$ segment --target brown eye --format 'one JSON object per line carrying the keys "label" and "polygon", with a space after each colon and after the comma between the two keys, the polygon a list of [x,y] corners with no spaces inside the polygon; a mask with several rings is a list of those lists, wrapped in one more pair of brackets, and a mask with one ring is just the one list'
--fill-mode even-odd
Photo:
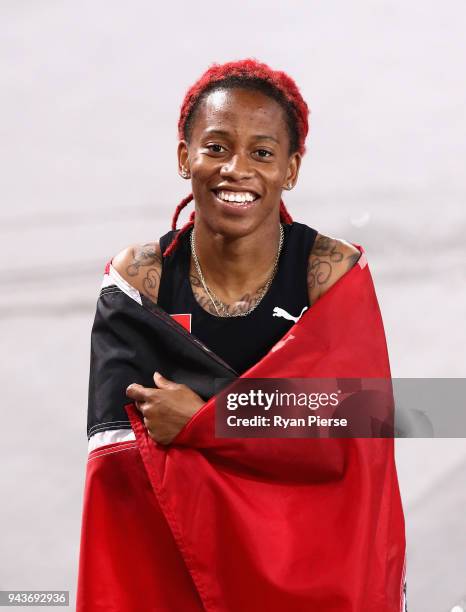
{"label": "brown eye", "polygon": [[272,156],[272,153],[270,151],[262,149],[257,150],[257,152],[259,155],[259,157],[263,157],[263,158],[267,157]]}
{"label": "brown eye", "polygon": [[207,147],[205,147],[215,153],[220,153],[223,148],[222,146],[216,143],[212,143],[214,144],[207,145]]}

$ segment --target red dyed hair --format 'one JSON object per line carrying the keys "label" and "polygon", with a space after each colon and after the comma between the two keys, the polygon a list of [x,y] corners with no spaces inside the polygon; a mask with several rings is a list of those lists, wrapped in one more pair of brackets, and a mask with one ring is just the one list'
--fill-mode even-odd
{"label": "red dyed hair", "polygon": [[[180,140],[186,137],[186,124],[191,115],[196,104],[204,92],[212,89],[231,78],[235,78],[246,83],[251,82],[263,82],[272,88],[286,105],[288,113],[292,113],[297,139],[297,150],[302,156],[305,152],[305,140],[309,129],[308,120],[309,110],[294,80],[284,72],[272,70],[269,66],[254,59],[247,59],[221,64],[212,64],[207,70],[188,90],[182,103],[178,125],[178,133]],[[189,221],[181,228],[163,253],[164,257],[169,255],[177,248],[181,236],[189,230],[194,224],[195,211],[190,214]],[[192,192],[178,204],[172,220],[172,229],[176,231],[176,226],[179,215],[184,207],[194,198]],[[284,202],[280,199],[280,218],[283,223],[292,223],[292,218],[285,206]]]}

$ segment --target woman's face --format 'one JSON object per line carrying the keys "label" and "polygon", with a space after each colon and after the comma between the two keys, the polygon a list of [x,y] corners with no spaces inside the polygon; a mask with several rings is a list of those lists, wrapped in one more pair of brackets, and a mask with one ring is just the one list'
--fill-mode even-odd
{"label": "woman's face", "polygon": [[235,235],[248,233],[260,226],[264,227],[278,224],[280,202],[282,190],[290,182],[294,185],[297,179],[301,158],[299,153],[289,154],[289,137],[284,111],[278,102],[260,92],[245,89],[213,90],[201,103],[195,114],[189,143],[182,139],[178,146],[179,172],[184,168],[189,171],[196,208],[196,218],[209,226],[213,231]]}

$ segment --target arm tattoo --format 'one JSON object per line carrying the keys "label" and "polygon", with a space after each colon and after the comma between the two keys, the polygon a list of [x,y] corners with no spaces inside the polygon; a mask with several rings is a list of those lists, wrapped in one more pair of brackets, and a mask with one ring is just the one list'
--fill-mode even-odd
{"label": "arm tattoo", "polygon": [[343,260],[343,253],[341,249],[341,244],[336,240],[319,234],[316,239],[312,251],[314,255],[327,257],[330,262],[337,263]]}
{"label": "arm tattoo", "polygon": [[311,257],[308,266],[307,283],[309,289],[314,289],[317,285],[321,285],[327,282],[330,276],[332,271],[332,267],[330,263],[322,260],[317,257]]}
{"label": "arm tattoo", "polygon": [[352,268],[361,256],[360,251],[354,252],[354,246],[350,251],[350,248],[339,240],[324,236],[319,234],[316,238],[313,247],[308,263],[307,282],[309,292],[313,291],[319,295],[321,294],[321,286],[327,284],[326,290],[339,279],[344,273]]}
{"label": "arm tattoo", "polygon": [[146,294],[153,299],[157,298],[161,274],[162,259],[159,250],[155,247],[153,243],[147,243],[132,250],[133,259],[131,264],[127,267],[126,271],[129,276],[137,276],[140,272],[140,268],[148,267],[145,277],[141,279],[143,289]]}
{"label": "arm tattoo", "polygon": [[127,268],[127,272],[129,276],[135,276],[139,274],[139,268],[147,266],[152,266],[157,264],[161,265],[162,261],[160,253],[155,248],[153,243],[147,243],[136,249],[132,249],[133,259],[132,263]]}
{"label": "arm tattoo", "polygon": [[146,277],[142,280],[144,292],[154,299],[156,299],[158,295],[158,290],[161,276],[159,271],[155,268],[152,268],[147,271]]}
{"label": "arm tattoo", "polygon": [[339,264],[344,258],[340,243],[336,240],[319,234],[316,238],[313,247],[308,267],[307,281],[309,290],[314,289],[317,285],[322,285],[328,282],[336,265],[331,264]]}

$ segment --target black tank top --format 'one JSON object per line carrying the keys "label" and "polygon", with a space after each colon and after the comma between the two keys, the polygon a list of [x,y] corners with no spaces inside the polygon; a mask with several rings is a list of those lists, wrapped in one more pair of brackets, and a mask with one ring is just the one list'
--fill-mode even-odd
{"label": "black tank top", "polygon": [[[284,224],[284,239],[276,273],[268,290],[257,307],[249,315],[233,317],[221,317],[211,314],[202,308],[194,297],[189,278],[191,253],[189,240],[191,231],[182,235],[177,249],[170,255],[162,260],[162,272],[157,303],[170,315],[190,315],[190,332],[238,372],[242,374],[264,356],[296,322],[305,308],[310,306],[308,297],[307,278],[307,262],[318,231],[302,223]],[[160,243],[162,254],[178,230],[172,230],[161,237]]]}

